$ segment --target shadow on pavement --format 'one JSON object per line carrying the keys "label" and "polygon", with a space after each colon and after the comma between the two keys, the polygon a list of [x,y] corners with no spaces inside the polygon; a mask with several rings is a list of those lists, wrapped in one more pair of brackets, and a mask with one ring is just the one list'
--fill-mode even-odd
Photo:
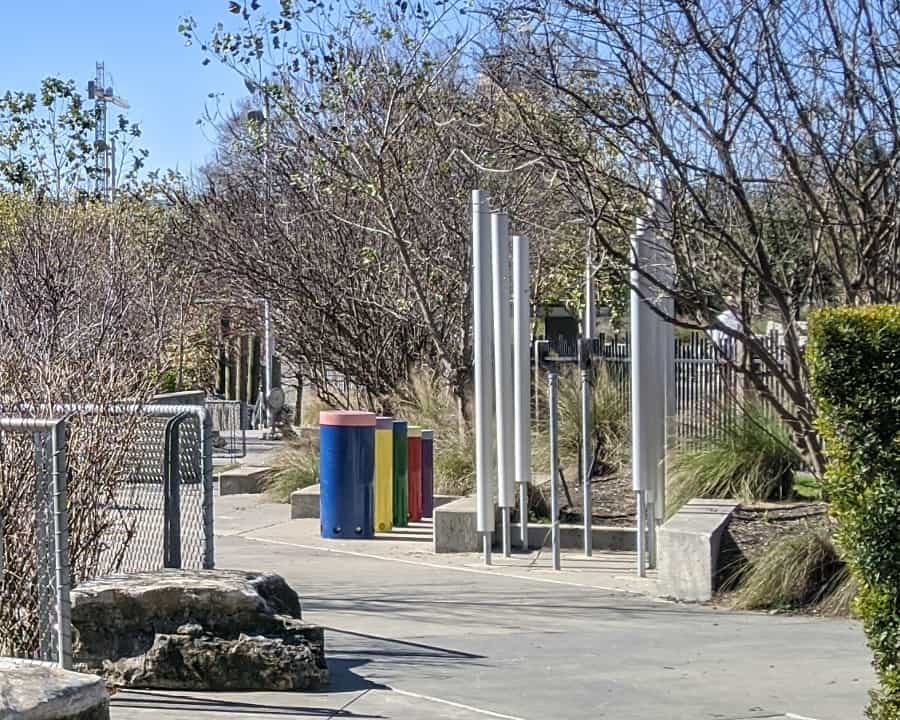
{"label": "shadow on pavement", "polygon": [[[379,720],[385,716],[365,713],[361,714],[343,708],[348,703],[342,703],[342,707],[309,707],[301,705],[289,704],[280,705],[219,698],[209,692],[199,695],[185,695],[162,691],[155,692],[135,690],[129,690],[115,694],[112,698],[112,707],[116,709],[152,710],[158,712],[179,713],[179,717],[187,717],[189,713],[238,714],[255,717],[298,716],[310,718],[346,718],[354,720]],[[234,698],[236,693],[229,693],[229,698]]]}
{"label": "shadow on pavement", "polygon": [[[436,646],[346,630],[326,626],[325,630],[329,633],[334,633],[374,642],[402,646],[400,650],[378,650],[367,648],[363,651],[366,655],[426,659],[444,659],[473,660],[484,659],[486,656]],[[357,654],[352,651],[342,649],[338,654]],[[329,669],[334,661],[329,659]]]}

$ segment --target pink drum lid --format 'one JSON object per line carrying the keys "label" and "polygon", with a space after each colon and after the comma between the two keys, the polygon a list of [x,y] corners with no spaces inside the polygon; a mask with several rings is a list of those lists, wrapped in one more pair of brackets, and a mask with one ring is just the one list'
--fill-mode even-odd
{"label": "pink drum lid", "polygon": [[319,424],[329,426],[358,427],[374,427],[376,424],[376,417],[375,413],[363,411],[343,410],[334,410],[330,411],[322,411],[319,415]]}
{"label": "pink drum lid", "polygon": [[423,440],[433,440],[433,430],[429,429],[423,429],[421,432],[421,436]]}
{"label": "pink drum lid", "polygon": [[421,426],[410,425],[408,428],[408,438],[420,438],[421,436],[422,430]]}
{"label": "pink drum lid", "polygon": [[393,426],[393,418],[389,416],[378,416],[376,419],[376,429],[383,430],[392,430]]}

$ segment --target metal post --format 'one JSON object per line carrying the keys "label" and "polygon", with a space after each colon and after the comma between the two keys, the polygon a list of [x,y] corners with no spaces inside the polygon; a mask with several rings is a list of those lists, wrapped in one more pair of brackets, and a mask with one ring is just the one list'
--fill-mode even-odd
{"label": "metal post", "polygon": [[528,239],[517,235],[512,238],[513,283],[514,373],[515,396],[514,402],[515,446],[515,473],[519,491],[519,511],[520,545],[523,549],[528,550],[528,498],[531,479],[530,408],[530,331],[529,327],[530,303],[530,276]]}
{"label": "metal post", "polygon": [[181,542],[181,508],[180,495],[181,483],[179,430],[181,423],[190,418],[190,414],[182,413],[167,420],[164,436],[164,478],[163,559],[163,568],[182,568]]}
{"label": "metal post", "polygon": [[53,511],[57,621],[57,640],[60,666],[66,669],[72,669],[72,653],[70,585],[68,534],[67,495],[66,422],[61,420],[54,423],[50,431],[51,438],[52,470],[51,474]]}
{"label": "metal post", "polygon": [[484,563],[491,564],[491,550],[494,522],[492,473],[493,469],[493,448],[491,426],[493,419],[493,351],[491,343],[492,328],[491,266],[489,217],[481,191],[475,189],[472,193],[472,244],[473,346],[474,377],[476,488],[477,512],[477,530],[483,537]]}
{"label": "metal post", "polygon": [[554,367],[548,373],[548,401],[550,460],[551,508],[551,526],[552,562],[554,570],[560,570],[560,538],[559,515],[559,503],[557,486],[559,470],[558,465],[558,429],[557,425],[558,399],[558,375]]}
{"label": "metal post", "polygon": [[513,391],[513,368],[510,308],[508,219],[506,213],[496,212],[491,215],[492,300],[494,323],[494,357],[498,502],[501,509],[502,525],[502,547],[504,556],[508,557],[511,553],[511,531],[510,520],[511,510],[515,503],[514,480]]}
{"label": "metal post", "polygon": [[268,404],[270,395],[272,390],[272,353],[270,319],[270,303],[267,298],[262,300],[263,304],[264,318],[264,346],[265,368],[264,397],[266,412],[266,426],[271,428],[273,425],[273,415],[271,409]]}
{"label": "metal post", "polygon": [[581,422],[582,450],[581,464],[583,475],[583,507],[584,529],[583,543],[585,556],[592,557],[592,476],[593,464],[592,401],[592,365],[591,361],[592,341],[594,335],[596,322],[593,283],[593,272],[590,241],[586,250],[585,277],[585,303],[583,323],[583,339],[580,350],[581,384]]}
{"label": "metal post", "polygon": [[592,397],[592,389],[590,365],[590,340],[584,338],[580,346],[581,384],[581,465],[583,476],[583,510],[584,526],[583,543],[585,556],[592,557],[592,467],[593,456],[592,409],[591,405]]}

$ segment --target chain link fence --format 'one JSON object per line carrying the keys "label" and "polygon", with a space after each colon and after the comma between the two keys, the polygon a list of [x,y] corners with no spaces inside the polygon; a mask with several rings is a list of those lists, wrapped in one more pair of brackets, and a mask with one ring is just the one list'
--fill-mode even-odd
{"label": "chain link fence", "polygon": [[66,437],[66,421],[0,416],[0,655],[33,660],[54,662],[65,668],[71,668],[70,581],[68,543]]}
{"label": "chain link fence", "polygon": [[207,412],[211,415],[214,438],[214,451],[235,459],[246,457],[246,431],[249,425],[250,418],[247,404],[238,400],[227,400],[206,398],[206,404]]}

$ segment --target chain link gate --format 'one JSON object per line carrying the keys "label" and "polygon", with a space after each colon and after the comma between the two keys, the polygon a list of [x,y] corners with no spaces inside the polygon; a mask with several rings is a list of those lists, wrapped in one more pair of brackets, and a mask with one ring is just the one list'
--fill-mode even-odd
{"label": "chain link gate", "polygon": [[28,660],[52,662],[69,669],[72,663],[67,501],[66,421],[15,417],[0,417],[0,654]]}
{"label": "chain link gate", "polygon": [[[195,406],[146,405],[141,407],[115,408],[114,412],[139,414],[136,438],[128,459],[126,481],[118,486],[113,509],[119,519],[102,537],[106,559],[101,564],[105,572],[136,572],[164,568],[214,568],[211,424],[210,418],[203,408]],[[73,411],[91,411],[74,406]]]}
{"label": "chain link gate", "polygon": [[124,475],[108,505],[110,524],[99,538],[100,559],[90,576],[94,577],[112,573],[130,573],[171,567],[214,568],[212,419],[203,406],[147,404],[121,405],[65,404],[52,406],[52,412],[70,415],[70,423],[78,423],[78,416],[131,417],[136,424],[125,464]]}

